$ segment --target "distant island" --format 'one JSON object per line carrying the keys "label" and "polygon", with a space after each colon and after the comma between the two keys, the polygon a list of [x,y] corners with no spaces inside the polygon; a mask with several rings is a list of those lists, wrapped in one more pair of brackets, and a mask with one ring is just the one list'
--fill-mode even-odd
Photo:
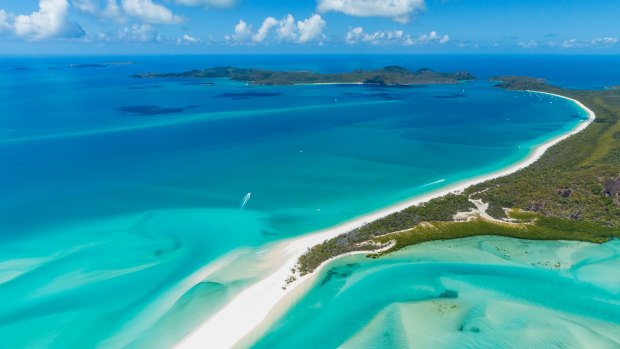
{"label": "distant island", "polygon": [[388,66],[381,69],[373,70],[356,70],[346,73],[321,73],[309,71],[278,71],[229,67],[215,67],[202,70],[195,70],[179,73],[150,73],[133,75],[134,78],[227,78],[256,85],[287,85],[310,84],[364,84],[397,86],[441,84],[454,84],[466,81],[472,81],[477,79],[471,73],[464,72],[448,73],[438,72],[425,68],[414,71],[398,66]]}
{"label": "distant island", "polygon": [[561,87],[554,86],[547,83],[545,79],[522,76],[504,75],[506,76],[495,76],[488,79],[493,82],[497,82],[495,87],[508,90],[526,90],[539,91],[552,92],[556,93],[563,89],[559,88]]}

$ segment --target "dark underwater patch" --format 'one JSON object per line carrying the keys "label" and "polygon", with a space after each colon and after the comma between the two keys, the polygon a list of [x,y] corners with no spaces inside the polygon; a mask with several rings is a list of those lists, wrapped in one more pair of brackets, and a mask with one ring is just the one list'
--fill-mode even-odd
{"label": "dark underwater patch", "polygon": [[70,66],[73,68],[104,68],[108,66],[105,64],[71,64]]}
{"label": "dark underwater patch", "polygon": [[163,87],[163,85],[159,85],[153,84],[155,85],[145,85],[131,86],[126,88],[128,89],[135,90],[139,90],[152,89],[159,88]]}
{"label": "dark underwater patch", "polygon": [[376,91],[383,91],[397,89],[403,89],[424,88],[428,88],[429,86],[430,85],[418,84],[411,84],[409,85],[361,85],[364,86],[367,90]]}
{"label": "dark underwater patch", "polygon": [[466,328],[466,325],[462,325],[459,327],[459,331],[462,332],[466,331],[474,333],[479,333],[480,331],[481,330],[477,327]]}
{"label": "dark underwater patch", "polygon": [[320,285],[320,287],[322,287],[326,284],[331,280],[333,276],[337,275],[338,273],[332,270],[330,270],[327,274],[325,278],[322,281]]}
{"label": "dark underwater patch", "polygon": [[466,96],[462,94],[450,94],[448,95],[439,95],[433,96],[433,98],[440,99],[450,99],[465,98]]}
{"label": "dark underwater patch", "polygon": [[352,263],[335,269],[329,270],[327,274],[320,284],[320,288],[321,287],[328,283],[334,277],[338,278],[343,279],[350,277],[355,269],[359,268],[359,263]]}
{"label": "dark underwater patch", "polygon": [[445,298],[449,299],[458,298],[458,293],[457,291],[447,290],[445,291],[439,295],[439,298]]}
{"label": "dark underwater patch", "polygon": [[573,114],[572,116],[571,114],[571,118],[573,118],[581,120],[588,120],[588,117],[586,116],[581,115],[577,114]]}
{"label": "dark underwater patch", "polygon": [[480,333],[480,328],[474,326],[472,327],[467,328],[467,326],[468,325],[464,324],[460,326],[459,327],[459,332],[466,332],[464,331],[475,333]]}
{"label": "dark underwater patch", "polygon": [[267,236],[271,237],[276,236],[282,236],[282,232],[278,230],[266,228],[262,229],[261,228],[260,234],[263,236]]}
{"label": "dark underwater patch", "polygon": [[223,93],[215,96],[214,98],[228,98],[238,100],[246,99],[259,98],[274,97],[282,95],[282,93],[266,92],[242,92],[238,93]]}
{"label": "dark underwater patch", "polygon": [[381,93],[358,93],[348,92],[350,93],[345,93],[342,95],[352,97],[374,98],[381,98],[381,99],[390,101],[397,100],[405,100],[404,96],[390,93],[383,92]]}
{"label": "dark underwater patch", "polygon": [[169,114],[184,112],[188,108],[176,107],[168,108],[152,105],[139,105],[137,106],[125,106],[116,108],[119,112],[136,116],[149,116]]}
{"label": "dark underwater patch", "polygon": [[188,82],[181,82],[180,85],[189,86],[211,86],[216,84],[213,82],[205,82],[195,81],[192,81]]}
{"label": "dark underwater patch", "polygon": [[412,84],[408,85],[388,85],[389,88],[403,88],[407,89],[420,88],[428,88],[429,86],[430,85],[418,84]]}

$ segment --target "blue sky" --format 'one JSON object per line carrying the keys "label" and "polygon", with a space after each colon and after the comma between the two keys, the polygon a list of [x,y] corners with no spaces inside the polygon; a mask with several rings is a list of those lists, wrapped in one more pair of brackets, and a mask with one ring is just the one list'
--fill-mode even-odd
{"label": "blue sky", "polygon": [[0,5],[0,54],[139,53],[452,53],[575,53],[620,54],[620,0],[578,1],[574,0],[287,0],[1,0]]}

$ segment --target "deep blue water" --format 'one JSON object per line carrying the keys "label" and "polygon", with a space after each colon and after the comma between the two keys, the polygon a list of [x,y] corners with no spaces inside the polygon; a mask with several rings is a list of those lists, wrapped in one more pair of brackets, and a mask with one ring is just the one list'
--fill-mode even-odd
{"label": "deep blue water", "polygon": [[[206,280],[197,284],[187,280],[198,270],[238,247],[255,246],[328,227],[437,188],[505,167],[527,156],[532,147],[581,123],[586,114],[571,102],[543,95],[495,90],[483,78],[500,73],[537,75],[569,87],[604,87],[620,76],[616,57],[448,56],[182,56],[157,57],[59,57],[53,58],[13,57],[0,59],[0,189],[0,261],[5,267],[0,277],[0,347],[23,347],[46,343],[47,347],[67,348],[105,343],[106,347],[140,346],[148,328],[189,302],[202,301],[207,309],[249,280]],[[354,86],[315,86],[261,87],[225,80],[133,79],[132,74],[155,71],[176,71],[220,65],[230,65],[276,69],[310,69],[328,72],[393,65],[451,71],[468,70],[482,78],[479,82],[456,85],[397,88]],[[249,192],[251,197],[242,211],[240,202]],[[73,64],[104,65],[74,68]],[[183,335],[185,328],[170,336]],[[193,313],[187,317],[207,316]]]}

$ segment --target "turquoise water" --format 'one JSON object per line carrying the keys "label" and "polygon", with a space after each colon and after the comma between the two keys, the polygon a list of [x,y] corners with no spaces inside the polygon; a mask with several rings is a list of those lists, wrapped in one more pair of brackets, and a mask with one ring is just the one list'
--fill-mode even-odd
{"label": "turquoise water", "polygon": [[568,242],[538,242],[494,237],[477,237],[467,239],[428,243],[406,249],[377,260],[369,260],[362,256],[352,256],[341,258],[331,263],[318,276],[315,286],[277,322],[253,348],[515,348],[620,348],[620,280],[616,269],[620,266],[620,241],[616,240],[602,245]]}
{"label": "turquoise water", "polygon": [[[0,59],[0,156],[3,166],[0,176],[0,344],[2,348],[165,347],[218,309],[224,301],[260,276],[251,270],[241,277],[207,276],[205,269],[228,253],[325,228],[429,191],[507,166],[527,156],[532,147],[573,128],[587,116],[575,104],[555,97],[495,90],[487,82],[412,88],[345,86],[260,87],[224,80],[136,80],[128,76],[145,71],[173,71],[228,63],[230,57],[182,58],[175,66],[168,57],[133,57],[134,65],[112,64],[97,68],[70,68],[71,63],[110,62],[118,58],[65,57],[45,59]],[[340,62],[339,58],[299,59],[299,68],[325,69]],[[279,67],[277,58],[236,58],[243,66]],[[243,210],[239,208],[246,194],[253,193]]]}

